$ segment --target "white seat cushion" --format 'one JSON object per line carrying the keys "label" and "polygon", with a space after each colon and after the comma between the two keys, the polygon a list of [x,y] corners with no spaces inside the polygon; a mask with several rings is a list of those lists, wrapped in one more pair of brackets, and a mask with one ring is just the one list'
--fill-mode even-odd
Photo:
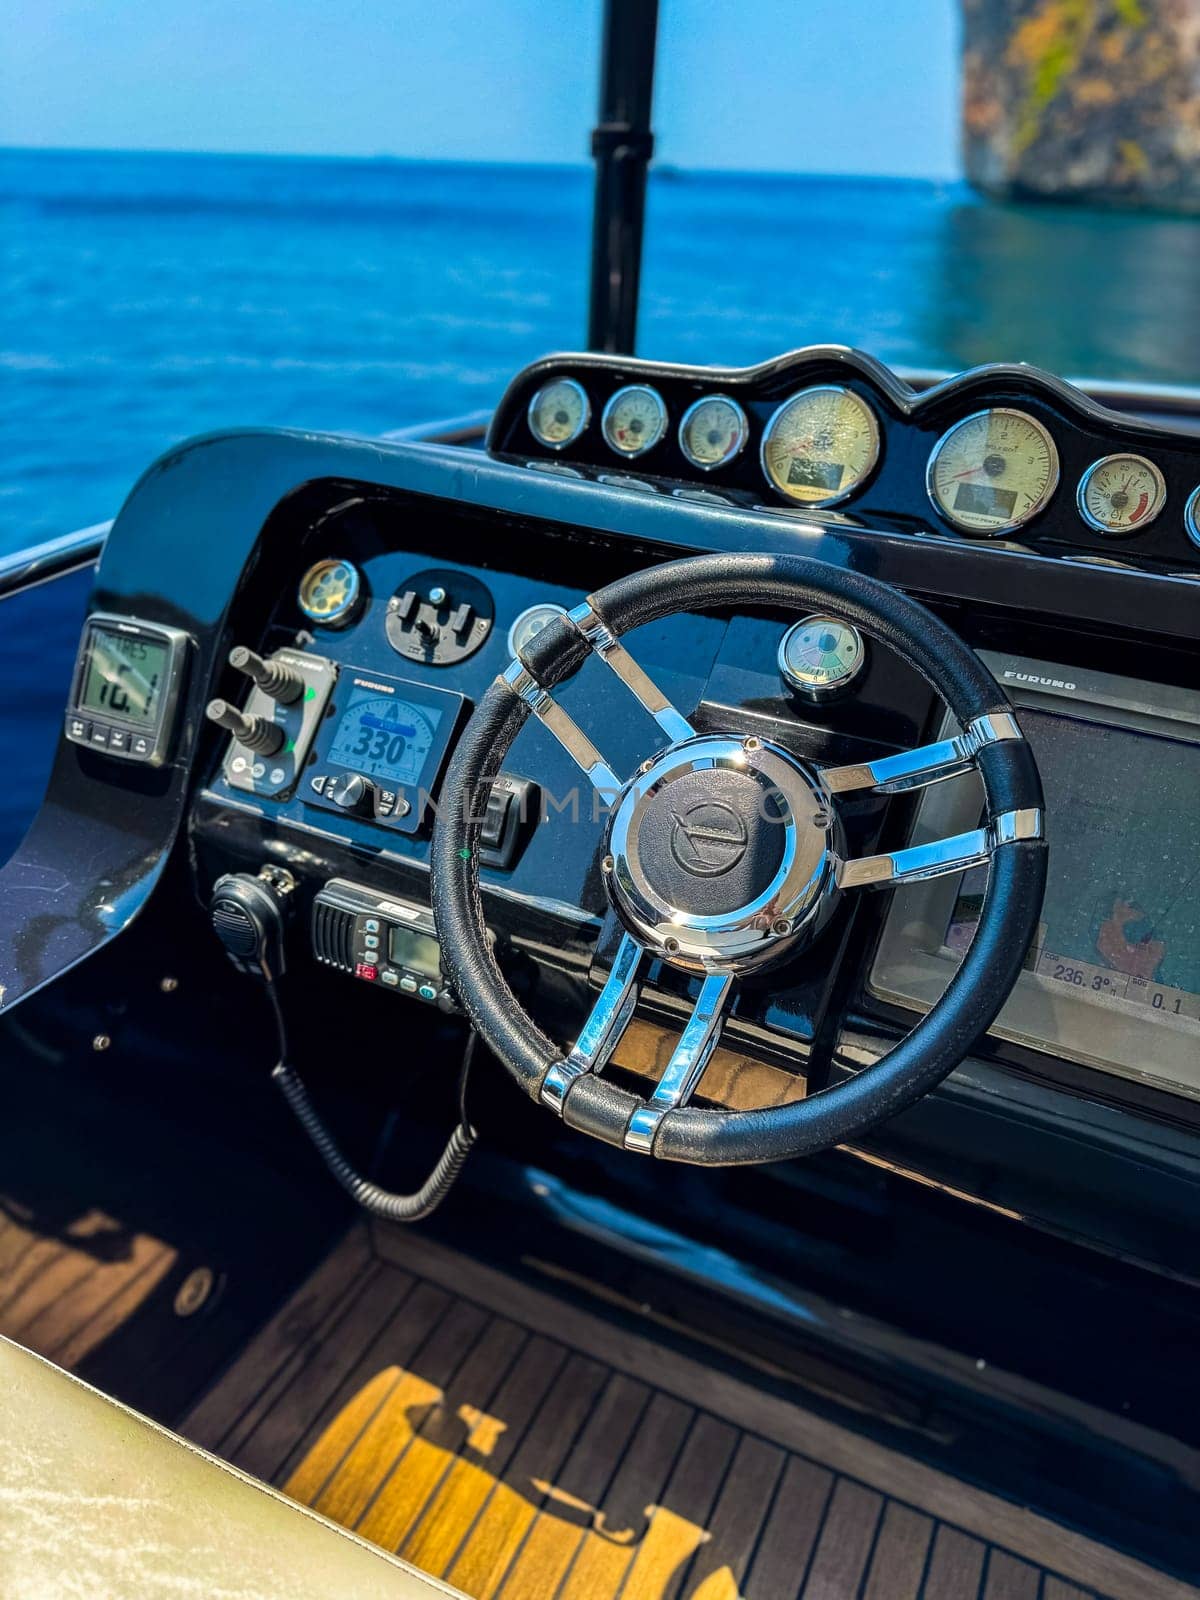
{"label": "white seat cushion", "polygon": [[39,1600],[68,1595],[74,1600],[182,1600],[310,1600],[390,1600],[453,1596],[457,1592],[396,1559],[5,1339],[0,1339],[0,1594],[7,1600]]}

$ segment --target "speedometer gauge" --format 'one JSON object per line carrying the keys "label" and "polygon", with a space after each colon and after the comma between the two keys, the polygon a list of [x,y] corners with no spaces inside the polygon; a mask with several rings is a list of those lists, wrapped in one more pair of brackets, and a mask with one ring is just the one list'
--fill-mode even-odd
{"label": "speedometer gauge", "polygon": [[877,461],[881,444],[877,418],[867,402],[846,387],[832,386],[817,386],[801,391],[783,404],[773,414],[764,433],[761,450],[762,468],[774,488],[786,498],[813,507],[832,505],[847,498],[867,479]]}
{"label": "speedometer gauge", "polygon": [[660,441],[667,427],[667,411],[664,401],[657,391],[648,385],[629,385],[615,392],[604,408],[601,425],[605,440],[615,452],[630,458],[643,454]]}
{"label": "speedometer gauge", "polygon": [[576,440],[587,426],[591,415],[590,401],[583,387],[573,379],[561,378],[548,383],[538,390],[530,403],[527,416],[530,429],[539,442],[551,449],[561,450]]}
{"label": "speedometer gauge", "polygon": [[745,445],[748,434],[748,425],[745,413],[737,402],[725,395],[707,395],[696,401],[685,413],[680,424],[679,439],[681,450],[691,464],[703,471],[712,471],[734,460]]}
{"label": "speedometer gauge", "polygon": [[1099,533],[1109,536],[1121,536],[1138,532],[1157,517],[1166,501],[1166,486],[1162,472],[1153,462],[1139,455],[1120,453],[1103,457],[1091,465],[1080,480],[1077,495],[1077,506],[1084,521]]}
{"label": "speedometer gauge", "polygon": [[927,492],[935,508],[953,525],[967,532],[995,535],[1023,526],[1045,507],[1058,483],[1059,456],[1051,434],[1036,418],[1012,408],[991,408],[966,417],[946,432],[931,452],[926,473]]}

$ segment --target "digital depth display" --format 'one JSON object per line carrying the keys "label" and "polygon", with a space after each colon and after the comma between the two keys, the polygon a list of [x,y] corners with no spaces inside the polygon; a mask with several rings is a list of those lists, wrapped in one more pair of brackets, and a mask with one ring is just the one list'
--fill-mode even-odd
{"label": "digital depth display", "polygon": [[89,644],[79,709],[143,726],[153,726],[157,723],[159,705],[169,652],[165,643],[108,629],[93,628]]}
{"label": "digital depth display", "polygon": [[363,682],[354,684],[328,752],[330,759],[359,773],[399,787],[419,787],[443,711],[430,706],[421,706]]}
{"label": "digital depth display", "polygon": [[389,960],[394,964],[435,979],[440,978],[441,966],[439,944],[434,937],[410,928],[392,925],[389,937]]}
{"label": "digital depth display", "polygon": [[[1045,785],[1051,844],[1042,920],[1024,966],[1040,980],[1097,1005],[1116,1008],[1143,1007],[1176,1026],[1193,1029],[1200,1020],[1200,899],[1195,892],[1194,865],[1200,858],[1200,746],[1022,708],[1020,721],[1034,750]],[[986,879],[985,867],[966,873],[944,939],[956,956],[964,953],[977,927]]]}

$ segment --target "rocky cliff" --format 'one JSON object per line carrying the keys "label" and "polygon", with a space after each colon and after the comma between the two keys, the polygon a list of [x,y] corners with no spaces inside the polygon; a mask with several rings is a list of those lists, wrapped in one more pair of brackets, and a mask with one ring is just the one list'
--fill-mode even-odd
{"label": "rocky cliff", "polygon": [[1200,211],[1200,0],[964,0],[964,141],[967,178],[985,192],[1002,196],[1068,199]]}

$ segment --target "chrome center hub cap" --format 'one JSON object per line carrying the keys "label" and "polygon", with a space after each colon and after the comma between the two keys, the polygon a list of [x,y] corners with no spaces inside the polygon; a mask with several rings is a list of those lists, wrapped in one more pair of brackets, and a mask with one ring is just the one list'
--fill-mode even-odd
{"label": "chrome center hub cap", "polygon": [[647,764],[625,790],[610,822],[605,866],[608,890],[620,918],[641,942],[670,963],[688,970],[739,972],[781,957],[811,939],[826,920],[835,899],[834,870],[841,832],[817,777],[782,748],[755,738],[701,735],[672,745]]}

